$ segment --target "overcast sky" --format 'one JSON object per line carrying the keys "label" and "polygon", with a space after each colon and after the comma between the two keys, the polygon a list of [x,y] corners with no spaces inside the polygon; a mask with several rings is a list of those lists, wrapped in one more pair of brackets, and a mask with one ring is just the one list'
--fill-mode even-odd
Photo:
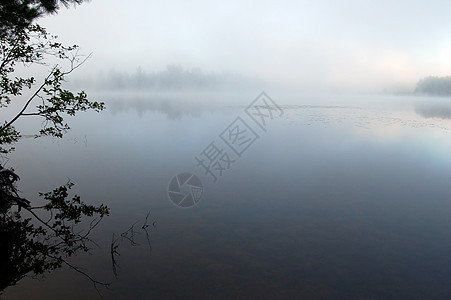
{"label": "overcast sky", "polygon": [[442,0],[376,1],[356,0],[320,1],[211,1],[93,0],[75,8],[63,9],[56,15],[46,17],[39,22],[52,33],[58,34],[63,42],[80,44],[84,53],[94,53],[79,74],[92,73],[113,69],[134,72],[140,65],[145,72],[165,70],[167,64],[176,64],[186,68],[200,67],[206,72],[231,71],[261,78],[275,83],[328,91],[379,91],[386,87],[413,87],[417,80],[428,75],[451,75],[451,1]]}

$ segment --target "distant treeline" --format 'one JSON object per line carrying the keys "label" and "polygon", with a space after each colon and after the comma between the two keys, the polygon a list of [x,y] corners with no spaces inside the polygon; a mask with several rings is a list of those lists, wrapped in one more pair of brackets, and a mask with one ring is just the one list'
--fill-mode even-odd
{"label": "distant treeline", "polygon": [[417,84],[415,91],[415,93],[418,93],[434,95],[451,95],[451,76],[439,77],[430,76],[420,80]]}
{"label": "distant treeline", "polygon": [[106,74],[100,73],[96,78],[88,78],[73,80],[72,84],[86,88],[94,88],[100,90],[115,90],[138,91],[187,91],[185,90],[196,91],[226,89],[241,90],[250,88],[257,85],[262,86],[261,80],[245,77],[237,74],[226,72],[218,74],[216,73],[205,73],[199,68],[194,68],[187,70],[183,70],[181,66],[169,65],[166,70],[148,73],[138,68],[135,73],[129,74],[125,72],[120,72],[112,70]]}

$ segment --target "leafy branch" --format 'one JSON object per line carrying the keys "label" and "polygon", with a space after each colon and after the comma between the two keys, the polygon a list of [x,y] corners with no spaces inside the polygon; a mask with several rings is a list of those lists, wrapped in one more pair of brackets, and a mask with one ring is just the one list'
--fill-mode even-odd
{"label": "leafy branch", "polygon": [[[36,137],[48,135],[61,138],[70,128],[63,118],[74,115],[80,111],[93,110],[98,112],[104,109],[104,103],[90,101],[84,91],[75,93],[64,88],[63,84],[67,76],[82,65],[89,57],[81,56],[77,45],[66,46],[57,41],[57,37],[49,34],[45,29],[34,22],[39,17],[56,12],[60,5],[79,4],[85,0],[1,0],[0,5],[0,109],[15,109],[11,118],[0,119],[0,154],[5,154],[14,150],[13,144],[22,136],[15,126],[21,117],[36,116],[44,119]],[[108,207],[102,204],[98,206],[85,204],[77,195],[69,198],[69,191],[73,185],[70,181],[48,193],[39,193],[46,204],[32,207],[29,200],[20,197],[16,186],[19,176],[11,169],[6,169],[0,166],[0,292],[29,274],[42,274],[65,265],[87,277],[94,285],[97,290],[97,285],[109,285],[96,280],[87,273],[70,263],[67,259],[81,252],[89,252],[95,243],[90,237],[92,232],[109,212]],[[41,83],[33,76],[18,76],[18,68],[28,68],[32,66],[39,66],[49,70]],[[84,229],[79,228],[85,223],[90,224]],[[18,211],[13,211],[14,206],[18,206]],[[69,63],[64,68],[62,63]]]}
{"label": "leafy branch", "polygon": [[[0,239],[3,243],[0,247],[0,265],[2,272],[0,279],[0,292],[7,286],[14,284],[29,273],[40,274],[60,267],[64,264],[87,277],[95,286],[100,285],[108,287],[109,283],[98,281],[85,272],[70,263],[67,259],[80,252],[89,252],[96,243],[89,238],[91,233],[105,216],[109,215],[109,208],[102,204],[98,206],[84,204],[77,195],[69,199],[69,190],[74,186],[70,181],[48,193],[39,193],[47,204],[37,207],[29,206],[29,201],[19,197],[15,183],[19,178],[12,170],[7,170],[0,167],[0,193],[2,197],[2,208],[0,212]],[[11,207],[15,205],[24,208],[32,217],[26,217],[18,211],[13,212]],[[92,219],[87,229],[79,230],[79,226],[87,218]]]}
{"label": "leafy branch", "polygon": [[[0,153],[10,152],[2,146],[17,142],[21,134],[15,129],[14,124],[20,117],[29,116],[36,116],[44,118],[43,126],[35,136],[52,136],[60,138],[71,128],[64,120],[64,116],[74,116],[80,111],[93,110],[99,112],[105,108],[104,103],[89,100],[87,94],[83,91],[76,93],[63,88],[64,78],[85,63],[89,56],[84,57],[80,54],[78,45],[65,46],[58,42],[56,36],[49,35],[45,29],[38,25],[30,25],[24,28],[16,28],[5,33],[0,45],[0,109],[9,106],[12,100],[24,102],[17,113],[9,120],[3,120],[0,126]],[[26,66],[34,64],[46,65],[49,56],[69,63],[66,69],[57,64],[53,65],[41,84],[37,86],[35,77],[21,77],[13,76],[17,64],[20,63]],[[24,99],[23,94],[25,90],[29,90],[32,95]]]}

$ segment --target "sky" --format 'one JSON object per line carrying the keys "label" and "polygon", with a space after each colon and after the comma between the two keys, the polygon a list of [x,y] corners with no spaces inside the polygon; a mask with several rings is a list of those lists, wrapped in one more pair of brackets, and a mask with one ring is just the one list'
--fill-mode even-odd
{"label": "sky", "polygon": [[83,53],[92,53],[88,62],[76,72],[80,76],[113,70],[134,73],[139,66],[146,72],[157,72],[165,69],[167,65],[178,65],[185,69],[200,68],[205,72],[232,72],[252,77],[256,77],[277,85],[297,88],[303,90],[337,92],[379,92],[385,89],[413,89],[418,80],[428,75],[441,76],[451,75],[451,1],[441,0],[378,1],[354,0],[328,1],[324,0],[310,1],[217,1],[195,0],[190,1],[108,0],[93,0],[76,7],[63,8],[56,14],[42,19],[38,22],[66,43],[80,45]]}

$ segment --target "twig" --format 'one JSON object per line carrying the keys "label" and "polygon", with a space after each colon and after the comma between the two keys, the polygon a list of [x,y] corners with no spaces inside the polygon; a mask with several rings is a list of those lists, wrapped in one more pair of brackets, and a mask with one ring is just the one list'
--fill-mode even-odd
{"label": "twig", "polygon": [[151,210],[148,211],[150,212],[148,212],[144,223],[142,227],[142,228],[145,232],[146,234],[146,238],[148,243],[149,249],[150,255],[152,251],[152,248],[150,240],[149,233],[147,229],[149,226],[150,225],[146,222],[148,222],[148,218],[151,212]]}
{"label": "twig", "polygon": [[[129,240],[132,246],[140,246],[134,240],[134,233],[135,235],[134,226],[135,226],[137,222],[135,222],[129,229],[122,233],[121,232],[121,237],[126,239]],[[131,237],[128,236],[129,233],[131,233]]]}
{"label": "twig", "polygon": [[83,275],[87,278],[93,283],[94,287],[98,293],[100,297],[104,298],[103,297],[100,292],[97,285],[101,285],[107,288],[111,285],[111,283],[101,282],[91,277],[90,275],[83,271],[79,268],[73,265],[62,258],[54,257],[49,255],[49,257],[56,259],[63,263],[75,271]]}
{"label": "twig", "polygon": [[115,257],[115,255],[120,255],[120,254],[117,250],[119,244],[115,243],[117,242],[117,239],[114,239],[114,233],[113,233],[111,245],[110,249],[111,253],[112,267],[114,276],[117,278],[117,265],[118,267]]}

